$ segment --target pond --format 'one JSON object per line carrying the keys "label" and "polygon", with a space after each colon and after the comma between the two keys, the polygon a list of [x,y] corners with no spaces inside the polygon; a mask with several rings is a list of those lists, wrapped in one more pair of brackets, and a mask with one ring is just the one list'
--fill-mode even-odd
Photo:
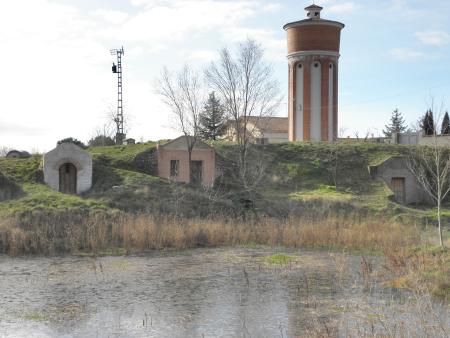
{"label": "pond", "polygon": [[105,257],[60,257],[12,258],[0,255],[0,337],[310,337],[319,336],[332,337],[390,335],[446,337],[450,330],[449,305],[436,303],[428,297],[382,287],[382,283],[387,277],[382,258],[355,256],[322,252],[290,251],[284,264],[275,264],[266,258],[278,252],[274,249],[260,248],[225,248],[221,249],[199,249],[180,251],[156,252],[141,256]]}

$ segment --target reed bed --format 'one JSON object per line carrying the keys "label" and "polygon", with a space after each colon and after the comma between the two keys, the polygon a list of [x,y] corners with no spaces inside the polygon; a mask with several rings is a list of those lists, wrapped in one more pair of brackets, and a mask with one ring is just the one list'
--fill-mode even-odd
{"label": "reed bed", "polygon": [[202,247],[241,246],[252,244],[274,246],[359,250],[375,252],[389,252],[400,247],[407,247],[420,243],[420,231],[408,226],[387,222],[368,220],[343,220],[330,216],[319,219],[293,217],[286,220],[270,219],[243,221],[220,219],[197,219],[183,220],[174,218],[156,217],[148,214],[136,215],[123,214],[109,215],[101,214],[81,217],[77,216],[62,216],[53,215],[26,221],[12,218],[0,221],[0,252],[11,255],[72,253],[83,252],[99,253],[112,248],[121,248],[134,253],[152,250],[173,249],[182,249]]}
{"label": "reed bed", "polygon": [[355,251],[363,255],[376,253],[383,254],[386,260],[386,267],[397,278],[389,282],[390,286],[415,290],[423,290],[447,301],[450,301],[450,252],[445,250],[435,251],[423,250],[421,246],[421,231],[412,226],[360,217],[351,219],[328,215],[322,217],[298,216],[283,220],[275,219],[254,219],[245,221],[233,219],[180,219],[164,216],[159,217],[147,214],[133,215],[120,213],[116,214],[79,215],[69,214],[55,215],[42,215],[25,220],[17,218],[12,218],[0,220],[0,253],[13,256],[34,254],[49,255],[62,253],[100,255],[142,253],[154,250],[172,249],[176,250],[203,247],[246,246],[261,245],[316,249],[344,252]]}

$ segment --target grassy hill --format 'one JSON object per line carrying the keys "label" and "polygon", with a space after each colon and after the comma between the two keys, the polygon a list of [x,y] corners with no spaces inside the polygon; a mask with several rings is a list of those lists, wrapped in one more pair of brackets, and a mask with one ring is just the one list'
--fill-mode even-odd
{"label": "grassy hill", "polygon": [[[240,217],[243,212],[238,196],[245,196],[238,182],[234,181],[228,171],[219,179],[213,191],[181,184],[174,184],[156,176],[157,171],[155,154],[156,144],[151,142],[144,144],[90,148],[94,161],[93,188],[82,196],[69,196],[53,191],[43,184],[42,159],[39,155],[28,159],[0,159],[0,171],[8,181],[24,192],[20,196],[0,203],[0,215],[5,216],[39,213],[72,212],[95,213],[111,213],[121,211],[131,213],[148,213],[189,217],[201,217],[226,215]],[[393,155],[406,154],[409,147],[368,143],[355,143],[332,145],[325,143],[287,143],[255,147],[253,151],[256,157],[263,156],[265,175],[253,196],[257,214],[283,218],[293,214],[309,215],[328,213],[334,213],[354,217],[366,217],[370,215],[380,215],[384,217],[422,222],[425,217],[434,217],[431,209],[420,206],[414,208],[402,206],[391,201],[392,193],[382,181],[371,178],[367,166],[376,164]],[[235,145],[218,142],[215,146],[225,168],[233,168],[235,157]]]}
{"label": "grassy hill", "polygon": [[3,201],[19,196],[22,192],[22,191],[18,185],[13,183],[12,181],[7,178],[4,174],[0,172],[0,202]]}

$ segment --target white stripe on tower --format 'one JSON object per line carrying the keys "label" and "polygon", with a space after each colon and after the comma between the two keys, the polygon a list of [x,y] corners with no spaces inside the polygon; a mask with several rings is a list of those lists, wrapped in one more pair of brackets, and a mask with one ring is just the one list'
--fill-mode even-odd
{"label": "white stripe on tower", "polygon": [[311,140],[316,141],[321,141],[321,67],[320,63],[316,61],[311,64],[311,124],[310,128],[311,132]]}
{"label": "white stripe on tower", "polygon": [[333,137],[334,131],[333,109],[334,95],[334,68],[333,64],[330,64],[329,71],[329,87],[328,94],[329,92],[328,104],[328,141],[332,142],[333,140],[334,142],[334,135]]}
{"label": "white stripe on tower", "polygon": [[304,117],[303,112],[303,107],[304,85],[303,80],[304,82],[304,67],[302,64],[298,64],[294,67],[296,67],[296,91],[295,95],[296,99],[295,110],[295,129],[296,141],[303,141],[304,137],[303,132]]}

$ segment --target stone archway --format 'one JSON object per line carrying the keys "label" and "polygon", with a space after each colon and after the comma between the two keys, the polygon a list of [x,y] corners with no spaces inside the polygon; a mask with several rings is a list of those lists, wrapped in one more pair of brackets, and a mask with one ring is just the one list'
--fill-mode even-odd
{"label": "stone archway", "polygon": [[67,194],[77,194],[77,168],[71,163],[63,163],[59,168],[59,192]]}

